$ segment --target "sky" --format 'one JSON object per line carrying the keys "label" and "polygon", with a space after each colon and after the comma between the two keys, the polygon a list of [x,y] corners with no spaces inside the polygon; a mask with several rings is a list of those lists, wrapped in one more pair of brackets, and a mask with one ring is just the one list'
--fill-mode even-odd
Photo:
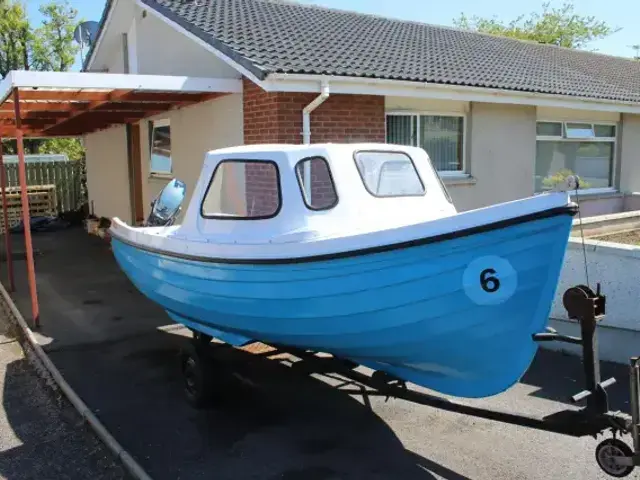
{"label": "sky", "polygon": [[[506,21],[513,19],[520,15],[540,10],[544,0],[450,0],[443,2],[425,2],[420,6],[421,0],[301,0],[301,2],[374,14],[390,17],[443,25],[452,25],[452,21],[462,13],[470,17],[476,15],[486,17],[494,17]],[[592,43],[587,48],[606,54],[630,57],[635,53],[630,46],[640,44],[640,30],[637,25],[640,20],[640,0],[573,0],[577,14],[593,16],[621,30],[606,38]],[[99,21],[105,0],[68,0],[79,12],[80,18]],[[32,22],[39,23],[41,18],[37,8],[45,1],[39,0],[26,0],[28,13]],[[552,5],[558,6],[562,5],[562,0],[551,0]],[[76,68],[80,65],[77,61]]]}

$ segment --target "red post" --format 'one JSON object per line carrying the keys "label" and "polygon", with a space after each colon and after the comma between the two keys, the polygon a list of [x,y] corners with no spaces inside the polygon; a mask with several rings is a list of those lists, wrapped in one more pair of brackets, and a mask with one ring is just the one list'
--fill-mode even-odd
{"label": "red post", "polygon": [[37,295],[34,261],[32,241],[30,226],[30,221],[29,202],[27,188],[26,169],[24,153],[23,136],[21,120],[19,93],[17,87],[13,92],[15,116],[19,179],[21,194],[21,199],[22,217],[24,226],[25,246],[27,261],[28,280],[32,307],[33,324],[34,328],[39,327],[39,307]]}
{"label": "red post", "polygon": [[13,269],[12,254],[11,241],[8,217],[8,208],[6,194],[7,180],[5,167],[3,161],[3,157],[2,138],[0,138],[0,184],[2,204],[3,217],[5,228],[5,250],[7,258],[7,262],[9,283],[9,288],[11,292],[15,291],[15,285]]}

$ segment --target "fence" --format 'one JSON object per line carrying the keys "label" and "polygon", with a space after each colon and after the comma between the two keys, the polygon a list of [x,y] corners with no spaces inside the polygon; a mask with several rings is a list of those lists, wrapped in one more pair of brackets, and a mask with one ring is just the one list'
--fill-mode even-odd
{"label": "fence", "polygon": [[[58,213],[74,211],[80,207],[83,200],[82,189],[82,182],[83,166],[81,161],[55,161],[51,162],[38,162],[26,164],[27,186],[48,185],[56,185],[56,197],[57,203],[56,208]],[[7,174],[7,184],[10,188],[19,186],[18,165],[14,163],[9,163],[4,166]]]}

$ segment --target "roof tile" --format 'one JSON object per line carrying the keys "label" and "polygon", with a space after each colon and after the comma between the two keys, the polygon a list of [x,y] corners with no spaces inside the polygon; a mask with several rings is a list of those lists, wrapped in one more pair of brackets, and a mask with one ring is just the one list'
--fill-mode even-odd
{"label": "roof tile", "polygon": [[640,63],[633,60],[523,41],[449,28],[277,0],[141,0],[145,3],[233,58],[261,78],[270,73],[297,73],[357,76],[482,87],[585,97],[640,103]]}

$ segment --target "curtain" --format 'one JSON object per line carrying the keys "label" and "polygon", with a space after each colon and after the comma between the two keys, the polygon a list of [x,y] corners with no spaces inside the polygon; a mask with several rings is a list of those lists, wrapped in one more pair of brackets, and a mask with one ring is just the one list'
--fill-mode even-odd
{"label": "curtain", "polygon": [[420,116],[420,134],[421,146],[428,154],[435,168],[439,171],[462,171],[462,165],[463,120],[461,117],[439,116]]}

